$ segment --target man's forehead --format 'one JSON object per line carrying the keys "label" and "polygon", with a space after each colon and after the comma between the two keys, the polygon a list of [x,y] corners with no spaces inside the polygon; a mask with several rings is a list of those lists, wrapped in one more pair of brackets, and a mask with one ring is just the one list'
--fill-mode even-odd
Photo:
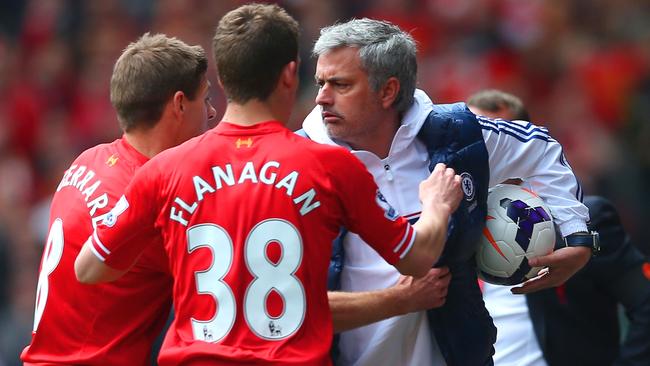
{"label": "man's forehead", "polygon": [[341,76],[345,74],[352,74],[360,71],[364,71],[361,65],[360,59],[355,49],[351,49],[352,52],[345,52],[348,51],[339,48],[323,54],[318,57],[316,68],[316,75],[334,75]]}

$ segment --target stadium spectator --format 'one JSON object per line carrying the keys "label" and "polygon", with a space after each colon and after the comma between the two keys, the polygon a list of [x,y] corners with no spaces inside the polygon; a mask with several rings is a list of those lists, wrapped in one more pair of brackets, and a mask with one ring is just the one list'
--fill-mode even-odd
{"label": "stadium spectator", "polygon": [[77,276],[83,282],[107,281],[123,275],[149,241],[161,241],[155,247],[165,248],[174,280],[174,319],[163,344],[159,359],[160,364],[237,364],[328,365],[332,323],[327,301],[326,281],[331,243],[344,224],[370,242],[380,255],[406,274],[424,275],[442,251],[448,220],[461,198],[460,177],[443,164],[437,165],[430,177],[423,176],[419,197],[424,202],[420,221],[412,226],[391,208],[362,164],[345,149],[317,144],[294,134],[284,126],[292,111],[298,86],[298,23],[277,5],[247,4],[229,12],[219,21],[212,44],[220,82],[229,101],[222,121],[213,130],[151,160],[137,174],[114,209],[82,249],[75,264]]}
{"label": "stadium spectator", "polygon": [[[483,286],[484,300],[498,330],[494,358],[496,366],[559,366],[588,365],[599,366],[650,365],[650,264],[644,256],[631,242],[623,227],[616,209],[608,200],[599,196],[585,196],[584,203],[589,209],[591,219],[588,227],[600,233],[600,251],[589,261],[585,267],[565,282],[556,287],[521,296],[513,296],[507,286],[492,285],[486,282]],[[529,120],[528,112],[519,97],[497,90],[484,90],[470,96],[467,101],[468,107],[475,113],[486,117],[513,120]],[[618,310],[619,304],[624,308],[629,323],[625,337],[621,337]],[[559,239],[555,247],[560,247],[565,244]]]}
{"label": "stadium spectator", "polygon": [[[340,335],[340,363],[346,365],[420,365],[439,364],[460,365],[491,365],[495,330],[484,304],[477,281],[474,254],[486,215],[487,187],[510,177],[523,177],[541,185],[540,194],[557,213],[559,228],[572,245],[540,258],[532,265],[549,266],[550,271],[513,290],[521,294],[559,285],[589,261],[591,249],[577,246],[576,238],[586,234],[587,209],[576,197],[580,196],[580,188],[572,171],[564,162],[561,146],[543,129],[523,123],[499,123],[477,118],[461,103],[450,105],[434,105],[424,92],[415,89],[417,68],[415,43],[410,35],[390,23],[364,18],[324,28],[312,51],[318,57],[315,77],[319,87],[315,108],[303,123],[304,132],[313,140],[324,144],[346,146],[365,164],[388,199],[402,215],[416,221],[422,208],[417,198],[418,183],[437,162],[448,163],[461,175],[464,199],[450,221],[447,244],[438,264],[450,267],[451,279],[443,306],[427,311],[408,314],[344,332]],[[340,272],[340,292],[330,292],[330,305],[336,321],[339,316],[352,320],[358,325],[376,320],[378,314],[371,313],[368,304],[383,300],[373,290],[389,288],[398,280],[398,272],[382,263],[376,253],[367,249],[360,237],[349,232],[336,244],[331,271]]]}
{"label": "stadium spectator", "polygon": [[171,277],[165,267],[167,259],[161,248],[151,244],[127,275],[113,283],[94,286],[83,285],[76,281],[73,263],[82,246],[98,222],[110,220],[109,210],[114,206],[137,169],[156,154],[205,131],[208,120],[215,117],[216,112],[210,103],[206,54],[201,46],[190,46],[179,40],[161,34],[151,35],[147,33],[127,47],[115,64],[110,87],[111,101],[117,113],[117,118],[124,133],[123,137],[111,143],[98,145],[82,153],[65,172],[52,201],[49,231],[43,253],[39,277],[31,342],[20,356],[26,365],[82,364],[87,365],[148,365],[152,344],[165,323],[171,307]]}

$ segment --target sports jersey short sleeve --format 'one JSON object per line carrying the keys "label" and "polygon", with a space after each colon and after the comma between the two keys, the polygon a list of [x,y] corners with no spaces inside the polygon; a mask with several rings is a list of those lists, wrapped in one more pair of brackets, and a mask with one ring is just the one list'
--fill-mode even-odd
{"label": "sports jersey short sleeve", "polygon": [[174,278],[174,295],[175,319],[165,339],[159,360],[160,366],[176,364],[200,365],[205,364],[235,365],[260,363],[279,365],[328,365],[332,324],[327,297],[327,272],[332,241],[343,226],[359,233],[389,262],[394,263],[407,252],[414,239],[414,231],[407,221],[397,216],[378,191],[373,179],[357,159],[343,149],[317,144],[294,134],[278,122],[271,121],[248,127],[237,126],[224,122],[205,134],[158,155],[141,168],[127,189],[122,204],[116,207],[107,225],[99,225],[91,240],[96,255],[111,267],[124,270],[155,237],[159,238],[166,251]]}
{"label": "sports jersey short sleeve", "polygon": [[[157,205],[157,181],[158,173],[155,167],[150,164],[146,164],[137,173],[105,220],[97,227],[101,229],[108,228],[100,241],[96,231],[89,239],[94,255],[112,268],[122,270],[127,270],[144,249],[151,243],[161,238],[155,225],[158,210]],[[104,240],[110,243],[110,250],[108,244],[104,244]]]}
{"label": "sports jersey short sleeve", "polygon": [[33,332],[31,341],[21,355],[21,360],[28,363],[42,364],[125,365],[148,365],[152,344],[164,325],[171,306],[171,277],[167,268],[167,257],[161,246],[152,246],[142,253],[132,271],[115,282],[90,286],[78,282],[74,272],[74,261],[82,246],[98,223],[110,221],[108,212],[118,201],[135,172],[148,159],[137,151],[123,138],[112,143],[99,145],[82,153],[65,172],[53,198],[50,211],[50,230],[45,245],[40,270]]}

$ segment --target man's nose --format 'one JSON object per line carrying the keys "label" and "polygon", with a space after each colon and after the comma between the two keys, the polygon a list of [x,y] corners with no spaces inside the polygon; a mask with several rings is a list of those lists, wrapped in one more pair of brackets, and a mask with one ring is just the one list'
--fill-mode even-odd
{"label": "man's nose", "polygon": [[330,88],[326,83],[319,88],[317,95],[315,99],[315,103],[319,105],[331,105],[333,100],[332,97]]}

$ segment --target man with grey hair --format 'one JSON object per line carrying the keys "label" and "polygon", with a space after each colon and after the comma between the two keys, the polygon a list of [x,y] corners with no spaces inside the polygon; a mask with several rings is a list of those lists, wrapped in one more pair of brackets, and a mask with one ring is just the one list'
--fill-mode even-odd
{"label": "man with grey hair", "polygon": [[[376,253],[366,249],[357,235],[343,231],[334,247],[330,277],[330,288],[341,291],[330,292],[329,299],[336,330],[345,330],[361,326],[341,333],[337,363],[347,365],[491,365],[495,335],[495,329],[483,303],[477,282],[474,253],[485,222],[487,188],[510,177],[524,177],[531,182],[552,209],[555,219],[568,243],[568,247],[530,261],[530,266],[548,266],[550,270],[514,289],[515,293],[526,293],[562,283],[584,265],[591,255],[587,231],[588,210],[580,201],[581,189],[562,152],[562,147],[542,128],[526,122],[507,122],[478,118],[461,103],[435,106],[422,90],[415,89],[417,68],[415,44],[411,36],[388,22],[366,19],[356,19],[322,29],[313,53],[318,58],[315,76],[319,89],[316,99],[317,106],[304,121],[302,133],[317,142],[347,147],[365,164],[389,202],[405,217],[417,221],[421,210],[417,196],[418,184],[438,162],[445,162],[461,174],[464,199],[450,220],[446,247],[435,269],[421,280],[404,279],[393,269],[383,264]],[[449,266],[451,281],[447,289],[448,276],[443,266]],[[414,310],[425,310],[433,306],[437,308],[404,314]],[[427,291],[412,291],[416,287]],[[412,305],[403,307],[405,301]]]}

